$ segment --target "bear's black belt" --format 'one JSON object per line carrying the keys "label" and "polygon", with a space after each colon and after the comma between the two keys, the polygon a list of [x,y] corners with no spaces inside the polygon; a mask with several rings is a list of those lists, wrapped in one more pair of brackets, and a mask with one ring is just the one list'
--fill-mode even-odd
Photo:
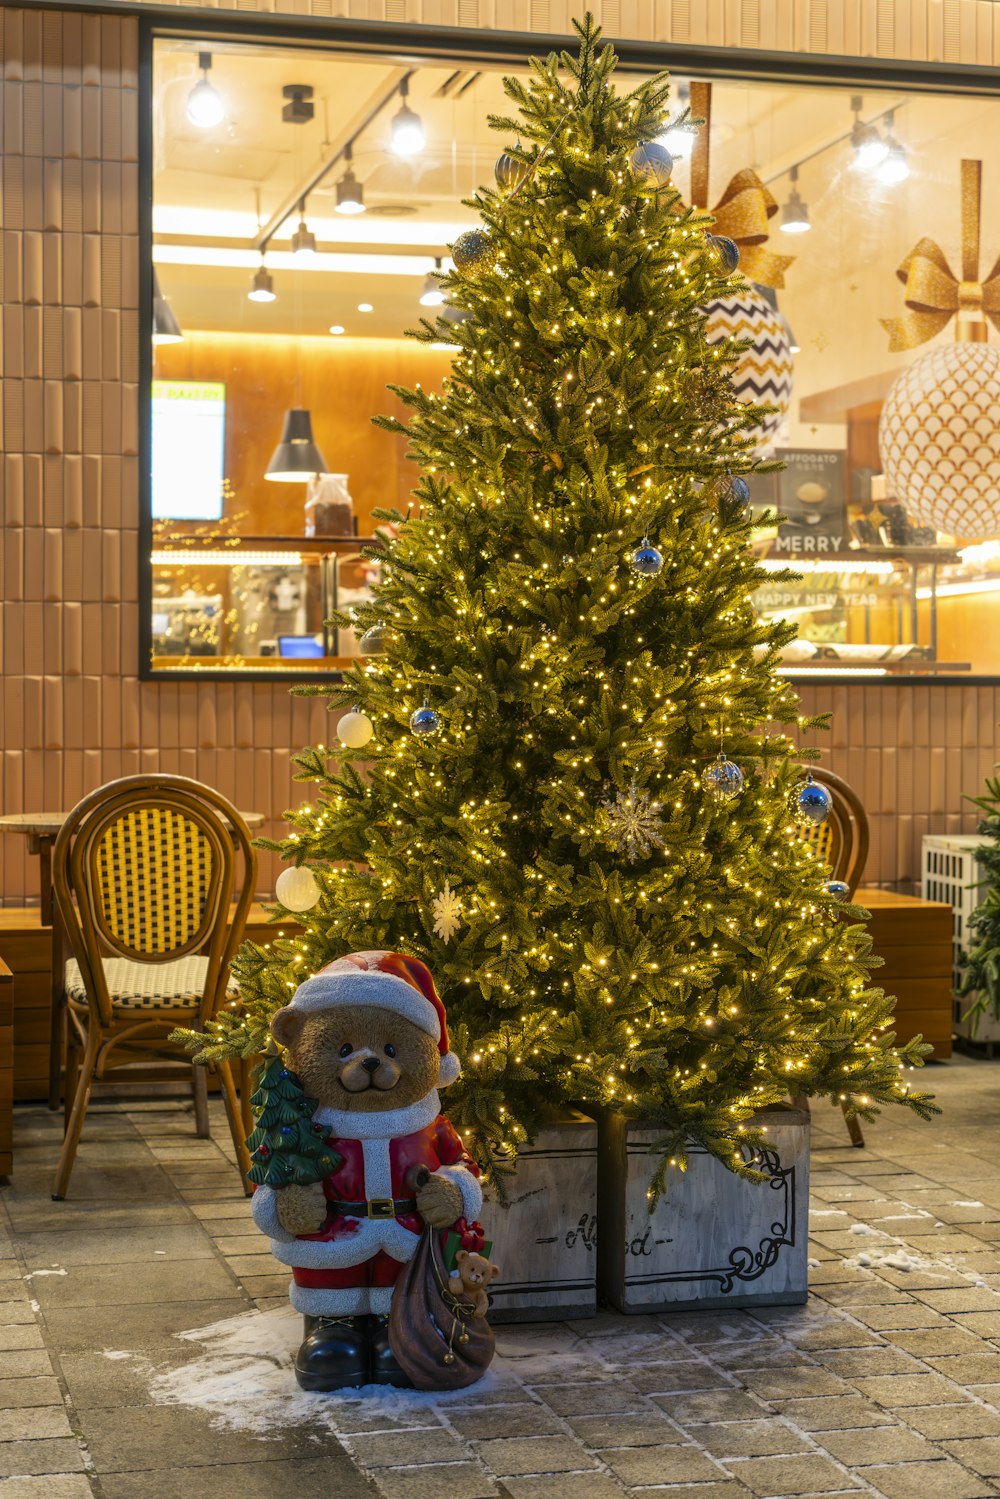
{"label": "bear's black belt", "polygon": [[328,1202],[328,1211],[336,1215],[358,1218],[387,1219],[414,1214],[417,1209],[416,1199],[374,1199],[351,1202],[332,1200]]}

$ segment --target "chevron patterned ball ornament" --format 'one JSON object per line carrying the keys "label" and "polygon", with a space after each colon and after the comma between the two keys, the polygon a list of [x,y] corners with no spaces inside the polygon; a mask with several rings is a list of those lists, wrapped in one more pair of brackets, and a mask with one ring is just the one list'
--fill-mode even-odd
{"label": "chevron patterned ball ornament", "polygon": [[706,304],[706,340],[712,345],[728,338],[751,339],[753,345],[741,354],[732,374],[734,398],[743,403],[766,403],[775,407],[760,426],[749,431],[757,448],[762,449],[773,439],[790,405],[793,385],[793,361],[787,329],[779,315],[760,294],[748,285],[746,289]]}
{"label": "chevron patterned ball ornament", "polygon": [[879,422],[878,443],[888,493],[904,504],[910,514],[939,531],[979,540],[1000,536],[1000,350],[985,343],[963,342],[933,347],[902,372],[889,390]]}

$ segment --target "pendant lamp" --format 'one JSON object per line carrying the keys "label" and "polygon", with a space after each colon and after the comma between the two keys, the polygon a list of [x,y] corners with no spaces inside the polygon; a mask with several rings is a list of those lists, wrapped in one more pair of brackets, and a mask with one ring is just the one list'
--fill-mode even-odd
{"label": "pendant lamp", "polygon": [[313,437],[310,410],[294,408],[286,412],[281,439],[270,459],[264,476],[267,480],[283,482],[304,482],[315,474],[329,472],[328,466]]}

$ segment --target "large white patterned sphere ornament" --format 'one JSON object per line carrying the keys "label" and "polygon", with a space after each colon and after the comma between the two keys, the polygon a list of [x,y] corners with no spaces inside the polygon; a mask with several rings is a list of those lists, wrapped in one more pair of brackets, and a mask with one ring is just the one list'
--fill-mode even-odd
{"label": "large white patterned sphere ornament", "polygon": [[983,343],[955,343],[930,349],[905,370],[891,386],[880,417],[878,443],[888,493],[904,504],[911,516],[941,531],[972,539],[985,539],[1000,535],[1000,350]]}
{"label": "large white patterned sphere ornament", "polygon": [[742,353],[732,372],[733,394],[739,402],[769,404],[777,408],[766,417],[761,426],[749,432],[757,448],[762,449],[773,439],[790,405],[793,386],[793,360],[787,329],[779,315],[757,291],[749,286],[744,290],[708,303],[704,310],[707,315],[704,335],[711,345],[727,338],[752,339],[752,346]]}
{"label": "large white patterned sphere ornament", "polygon": [[277,879],[275,889],[276,898],[285,909],[295,912],[304,912],[313,908],[321,896],[320,887],[312,871],[305,867],[293,867],[285,868]]}

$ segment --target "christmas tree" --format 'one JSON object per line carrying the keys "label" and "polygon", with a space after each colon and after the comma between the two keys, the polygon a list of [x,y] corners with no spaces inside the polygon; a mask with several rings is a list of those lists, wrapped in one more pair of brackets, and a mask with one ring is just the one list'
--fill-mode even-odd
{"label": "christmas tree", "polygon": [[436,975],[465,1072],[447,1107],[481,1160],[496,1167],[532,1128],[541,1101],[600,1100],[661,1124],[662,1163],[683,1164],[685,1142],[696,1140],[741,1172],[755,1109],[796,1093],[827,1094],[869,1119],[881,1102],[933,1110],[905,1079],[923,1047],[893,1048],[892,1001],[871,984],[870,944],[856,914],[825,888],[829,872],[797,830],[793,811],[804,777],[795,736],[808,725],[774,661],[793,628],[757,623],[750,597],[766,576],[753,559],[745,474],[758,468],[749,434],[763,411],[734,404],[729,377],[742,345],[708,345],[702,308],[732,289],[733,245],[711,237],[711,216],[685,208],[669,182],[669,159],[655,141],[665,128],[669,84],[662,76],[621,94],[612,85],[615,59],[589,18],[579,26],[580,52],[533,62],[530,82],[505,81],[519,115],[490,121],[507,139],[496,186],[472,199],[484,223],[454,244],[455,269],[444,281],[454,320],[422,327],[415,336],[459,345],[443,391],[398,391],[415,413],[405,429],[423,472],[410,516],[386,512],[381,586],[354,621],[379,648],[329,692],[331,708],[357,708],[341,736],[359,747],[310,747],[297,756],[298,779],[317,783],[315,800],[291,814],[283,856],[314,871],[320,892],[299,938],[243,948],[235,965],[245,1008],[217,1023],[203,1054],[249,1053],[261,1045],[270,1013],[321,963],[351,950],[400,949],[422,958]]}
{"label": "christmas tree", "polygon": [[339,1156],[325,1144],[323,1126],[311,1121],[318,1102],[305,1096],[298,1077],[286,1067],[278,1054],[267,1059],[259,1085],[250,1100],[257,1125],[245,1142],[253,1157],[248,1179],[257,1184],[279,1189],[289,1184],[306,1185],[321,1180],[338,1168]]}
{"label": "christmas tree", "polygon": [[963,974],[960,996],[975,995],[967,1015],[977,1022],[980,1016],[989,1013],[1000,1019],[1000,777],[987,778],[985,795],[969,798],[984,814],[977,831],[988,841],[976,850],[976,859],[985,872],[986,895],[967,922],[969,929],[975,935],[974,944],[963,958]]}

